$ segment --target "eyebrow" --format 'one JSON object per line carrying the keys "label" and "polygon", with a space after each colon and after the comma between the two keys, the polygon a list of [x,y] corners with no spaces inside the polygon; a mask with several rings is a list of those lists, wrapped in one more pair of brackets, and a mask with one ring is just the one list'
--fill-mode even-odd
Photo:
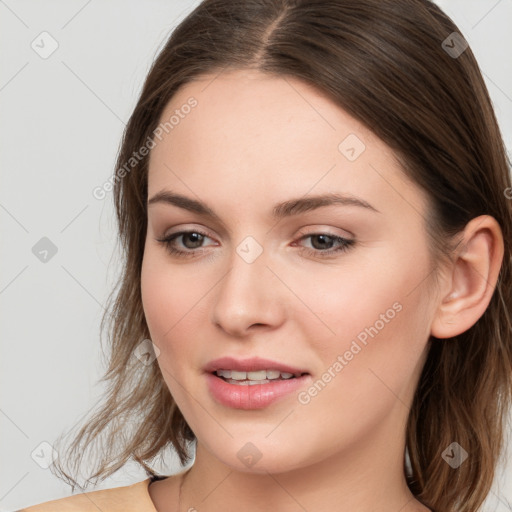
{"label": "eyebrow", "polygon": [[[357,206],[377,213],[381,212],[374,207],[360,198],[346,194],[329,193],[325,194],[298,198],[289,200],[275,205],[272,210],[272,217],[277,220],[309,211],[322,207],[334,205],[351,206]],[[221,223],[222,221],[218,215],[208,206],[203,202],[166,190],[162,190],[154,195],[148,202],[148,206],[160,203],[173,205],[215,220]]]}

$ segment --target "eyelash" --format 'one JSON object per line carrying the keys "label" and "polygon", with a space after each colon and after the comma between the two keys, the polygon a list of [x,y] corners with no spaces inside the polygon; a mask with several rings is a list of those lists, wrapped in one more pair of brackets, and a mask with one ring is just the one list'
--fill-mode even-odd
{"label": "eyelash", "polygon": [[[301,248],[301,252],[306,252],[308,256],[323,257],[328,257],[338,253],[346,252],[355,244],[355,240],[341,237],[327,233],[310,233],[301,237],[300,240],[315,236],[327,236],[340,244],[336,249],[329,249],[324,251],[316,249],[304,248],[306,247]],[[167,251],[172,255],[179,257],[194,257],[202,248],[186,250],[186,251],[178,249],[172,245],[175,239],[187,234],[195,233],[210,238],[207,234],[199,230],[190,230],[188,231],[180,231],[162,239],[157,238],[156,240],[164,245]]]}

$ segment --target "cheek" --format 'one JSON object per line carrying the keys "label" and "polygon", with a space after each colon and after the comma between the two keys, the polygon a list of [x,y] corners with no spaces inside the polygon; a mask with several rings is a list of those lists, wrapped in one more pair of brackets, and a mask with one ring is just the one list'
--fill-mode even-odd
{"label": "cheek", "polygon": [[[407,279],[408,274],[389,275],[382,281],[381,294],[374,280],[364,301],[355,300],[362,292],[351,297],[339,291],[324,294],[324,307],[334,303],[337,311],[331,306],[332,314],[323,318],[337,334],[314,337],[311,327],[309,340],[314,340],[314,351],[321,359],[313,384],[300,396],[301,410],[301,422],[303,430],[322,436],[332,442],[331,448],[343,445],[345,439],[356,439],[367,436],[395,410],[400,414],[407,409],[416,388],[417,379],[424,361],[422,357],[428,337],[428,308],[425,291],[418,288],[412,293]],[[357,285],[347,290],[357,293]],[[322,427],[318,425],[318,417],[322,417]]]}
{"label": "cheek", "polygon": [[[393,305],[398,302],[402,304],[413,287],[418,272],[409,264],[391,268],[385,264],[386,258],[384,251],[376,251],[372,261],[365,262],[355,258],[349,264],[326,268],[319,266],[309,272],[305,272],[289,277],[303,302],[330,330],[332,335],[345,337],[354,335],[378,321],[381,315],[390,310],[388,316],[394,318],[397,307],[393,310]],[[313,315],[309,314],[308,319],[314,319]],[[326,328],[325,335],[330,334]]]}
{"label": "cheek", "polygon": [[344,372],[357,380],[363,378],[360,368],[365,367],[365,375],[370,364],[383,369],[391,375],[394,370],[407,377],[408,369],[404,373],[400,369],[403,362],[419,358],[428,338],[431,313],[427,288],[429,262],[427,252],[419,241],[413,253],[409,243],[400,248],[397,244],[391,248],[376,249],[370,257],[347,260],[347,264],[336,269],[318,267],[317,271],[295,276],[297,290],[315,316],[310,313],[306,315],[297,314],[295,319],[309,334],[308,339],[315,340],[315,350],[320,356],[325,367],[331,366],[339,355],[346,355],[352,369]]}
{"label": "cheek", "polygon": [[193,352],[192,335],[194,331],[194,318],[200,298],[204,293],[192,275],[188,280],[182,273],[172,268],[159,254],[146,252],[144,256],[141,272],[141,294],[145,318],[147,323],[152,342],[159,348],[160,352],[157,361],[165,382],[174,399],[181,404],[186,404],[187,400],[183,385],[187,385],[188,375],[184,370],[183,362],[190,359]]}
{"label": "cheek", "polygon": [[160,349],[164,358],[169,351],[180,347],[168,342],[186,326],[194,312],[194,306],[199,304],[207,289],[206,285],[201,285],[202,281],[187,273],[177,271],[156,252],[145,252],[141,273],[141,294],[145,318],[153,341]]}

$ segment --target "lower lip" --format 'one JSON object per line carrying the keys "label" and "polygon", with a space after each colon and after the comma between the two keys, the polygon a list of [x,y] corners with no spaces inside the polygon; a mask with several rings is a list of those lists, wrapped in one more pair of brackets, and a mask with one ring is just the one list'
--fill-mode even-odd
{"label": "lower lip", "polygon": [[214,399],[223,405],[233,408],[250,410],[255,409],[261,409],[303,387],[310,376],[304,375],[300,377],[288,379],[280,379],[269,383],[252,385],[245,385],[231,384],[211,372],[206,375],[209,390]]}

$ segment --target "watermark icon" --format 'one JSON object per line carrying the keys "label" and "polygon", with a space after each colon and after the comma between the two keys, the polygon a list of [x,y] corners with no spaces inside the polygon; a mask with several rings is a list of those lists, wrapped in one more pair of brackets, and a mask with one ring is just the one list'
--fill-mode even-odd
{"label": "watermark icon", "polygon": [[49,262],[58,251],[57,247],[50,239],[46,237],[42,237],[32,248],[32,253],[43,263]]}
{"label": "watermark icon", "polygon": [[469,46],[467,42],[462,35],[457,32],[452,32],[442,43],[442,48],[448,55],[454,59],[458,58]]}
{"label": "watermark icon", "polygon": [[365,151],[366,147],[362,140],[354,134],[350,133],[338,146],[338,151],[343,155],[351,162],[355,161],[361,154]]}
{"label": "watermark icon", "polygon": [[248,467],[251,467],[258,462],[262,458],[262,454],[258,448],[251,442],[248,442],[237,452],[237,456],[242,463]]}
{"label": "watermark icon", "polygon": [[442,453],[442,457],[451,467],[455,469],[459,467],[468,457],[468,453],[456,442],[452,442]]}
{"label": "watermark icon", "polygon": [[42,31],[31,43],[31,48],[43,59],[47,59],[58,49],[59,45],[56,39],[50,34],[46,31]]}
{"label": "watermark icon", "polygon": [[54,462],[58,455],[58,452],[54,449],[52,445],[46,441],[42,441],[31,453],[31,458],[43,469],[48,469],[50,465]]}
{"label": "watermark icon", "polygon": [[145,339],[140,343],[138,344],[134,351],[134,355],[143,365],[148,366],[152,364],[160,354],[160,349],[149,339]]}
{"label": "watermark icon", "polygon": [[170,116],[168,120],[158,125],[152,133],[154,137],[148,136],[145,142],[138,150],[133,152],[127,162],[120,168],[106,181],[100,186],[95,187],[92,191],[93,197],[98,200],[102,200],[106,197],[107,193],[112,191],[114,184],[121,180],[149,154],[150,150],[157,146],[155,139],[162,140],[164,133],[167,134],[177,126],[191,111],[191,109],[197,106],[198,102],[194,97],[190,97],[179,109],[175,109],[174,114]]}
{"label": "watermark icon", "polygon": [[251,264],[262,254],[263,250],[262,246],[251,236],[247,236],[237,247],[236,250],[237,254],[247,263]]}
{"label": "watermark icon", "polygon": [[396,302],[391,307],[387,309],[385,313],[381,313],[378,320],[375,321],[373,325],[362,330],[351,343],[349,350],[346,350],[343,355],[338,355],[336,359],[327,369],[309,388],[298,393],[297,398],[300,404],[305,405],[309,404],[313,398],[319,394],[349,363],[364,347],[359,346],[358,340],[365,347],[368,342],[368,337],[374,338],[403,308],[402,303]]}

